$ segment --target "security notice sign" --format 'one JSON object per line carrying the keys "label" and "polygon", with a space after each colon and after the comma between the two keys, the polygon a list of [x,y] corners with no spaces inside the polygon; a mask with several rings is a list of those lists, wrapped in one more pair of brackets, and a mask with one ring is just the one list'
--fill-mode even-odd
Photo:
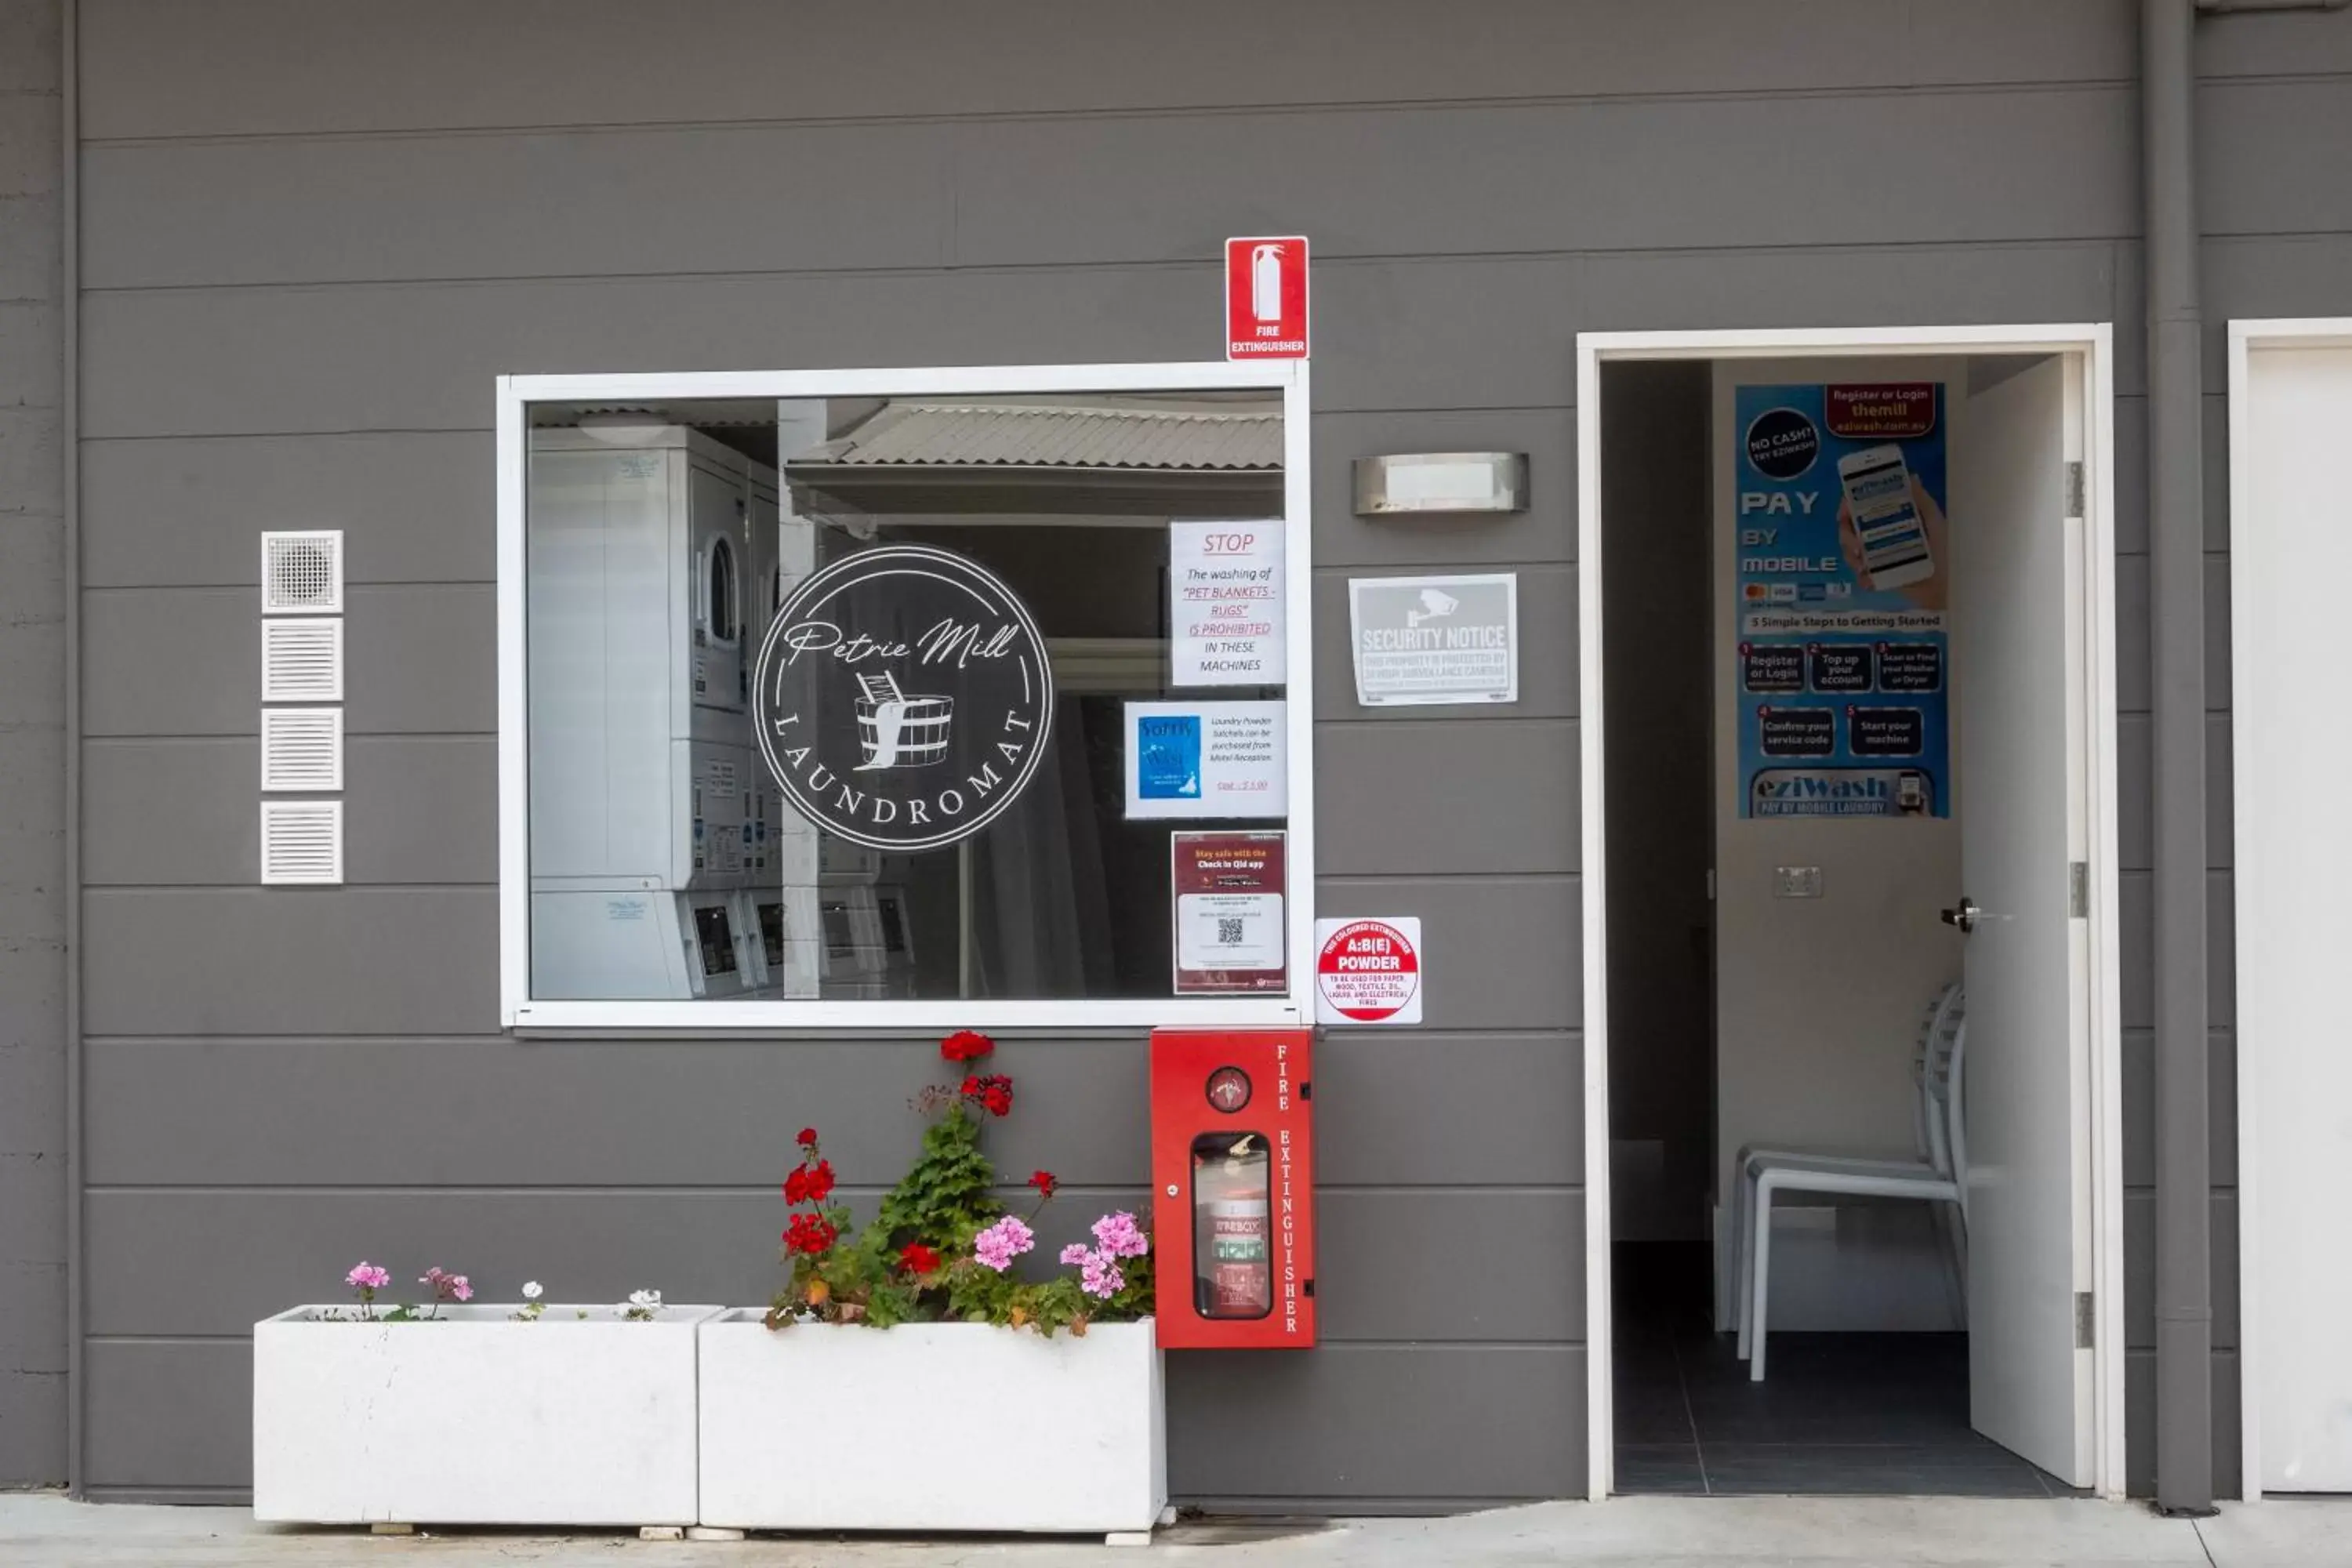
{"label": "security notice sign", "polygon": [[1307,241],[1304,237],[1233,237],[1226,241],[1225,292],[1228,332],[1227,359],[1306,359],[1308,352],[1307,300]]}
{"label": "security notice sign", "polygon": [[1179,994],[1229,993],[1281,993],[1286,989],[1286,926],[1284,911],[1286,835],[1282,832],[1177,832],[1171,834],[1171,886],[1174,903],[1174,992]]}
{"label": "security notice sign", "polygon": [[1517,700],[1517,574],[1497,574],[1350,580],[1350,617],[1358,701],[1363,707],[1514,702]]}
{"label": "security notice sign", "polygon": [[1317,921],[1316,929],[1316,973],[1317,1022],[1328,1024],[1412,1025],[1422,1022],[1421,922],[1418,916]]}
{"label": "security notice sign", "polygon": [[1179,689],[1226,685],[1278,685],[1286,682],[1283,558],[1283,524],[1278,521],[1177,521],[1170,523],[1171,570],[1171,685]]}

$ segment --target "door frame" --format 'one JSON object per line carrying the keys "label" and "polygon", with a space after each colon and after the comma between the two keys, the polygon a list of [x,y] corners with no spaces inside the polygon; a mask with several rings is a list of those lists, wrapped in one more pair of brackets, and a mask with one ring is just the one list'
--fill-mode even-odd
{"label": "door frame", "polygon": [[[2236,1137],[2239,1160],[2236,1188],[2239,1233],[2238,1344],[2242,1500],[2250,1504],[2263,1500],[2260,1413],[2257,1259],[2261,1246],[2258,1173],[2245,1152],[2257,1147],[2255,1099],[2246,1079],[2249,1060],[2242,1031],[2245,991],[2262,985],[2268,959],[2247,921],[2241,919],[2233,954],[2241,1025],[2235,1058]],[[2251,360],[2254,351],[2269,348],[2352,348],[2352,317],[2231,320],[2227,329],[2227,365],[2230,548],[2234,558],[2242,527],[2250,525],[2253,509],[2251,465],[2241,458],[2251,447]],[[2253,586],[2249,574],[2231,571],[2232,671],[2254,668],[2242,643],[2252,617],[2264,609],[2252,601]],[[2252,799],[2250,747],[2233,746],[2233,803]],[[2230,696],[2233,726],[2245,723],[2235,689]],[[2242,898],[2243,869],[2235,873]]]}
{"label": "door frame", "polygon": [[2124,1491],[2124,1396],[2120,916],[2117,847],[2116,538],[2114,452],[2114,357],[2111,323],[2094,323],[1580,332],[1577,338],[1578,542],[1581,852],[1588,1448],[1587,1496],[1597,1502],[1610,1496],[1614,1474],[1607,998],[1607,895],[1602,642],[1601,364],[1617,361],[2053,353],[2074,360],[2084,391],[2085,437],[2084,710],[2089,716],[2088,832],[2091,1068],[2092,1271],[2095,1301],[2093,1385],[2094,1491],[2116,1499]]}

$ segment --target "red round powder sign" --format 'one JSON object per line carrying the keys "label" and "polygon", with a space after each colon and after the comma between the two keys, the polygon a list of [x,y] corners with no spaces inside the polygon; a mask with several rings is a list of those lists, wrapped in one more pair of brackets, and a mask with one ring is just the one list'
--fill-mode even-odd
{"label": "red round powder sign", "polygon": [[1326,1005],[1354,1023],[1391,1022],[1416,1001],[1421,977],[1416,942],[1395,924],[1375,919],[1349,921],[1331,932],[1319,948],[1316,963],[1318,990]]}

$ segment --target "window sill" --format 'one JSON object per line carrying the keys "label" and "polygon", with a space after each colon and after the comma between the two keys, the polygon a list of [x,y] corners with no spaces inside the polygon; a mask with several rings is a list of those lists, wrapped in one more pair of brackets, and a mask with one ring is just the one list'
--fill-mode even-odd
{"label": "window sill", "polygon": [[1086,1033],[1168,1027],[1298,1027],[1307,1023],[1306,1000],[1293,995],[1080,1000],[910,1000],[527,1001],[505,1008],[504,1027],[521,1035],[594,1034],[617,1036],[739,1034],[776,1036],[850,1030],[870,1035],[943,1033],[959,1027]]}

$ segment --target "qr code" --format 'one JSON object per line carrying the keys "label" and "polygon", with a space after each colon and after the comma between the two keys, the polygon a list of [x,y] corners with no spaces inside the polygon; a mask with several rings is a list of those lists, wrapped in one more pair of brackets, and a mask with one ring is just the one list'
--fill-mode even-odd
{"label": "qr code", "polygon": [[1240,945],[1244,941],[1244,921],[1240,918],[1218,918],[1216,942],[1220,945]]}

